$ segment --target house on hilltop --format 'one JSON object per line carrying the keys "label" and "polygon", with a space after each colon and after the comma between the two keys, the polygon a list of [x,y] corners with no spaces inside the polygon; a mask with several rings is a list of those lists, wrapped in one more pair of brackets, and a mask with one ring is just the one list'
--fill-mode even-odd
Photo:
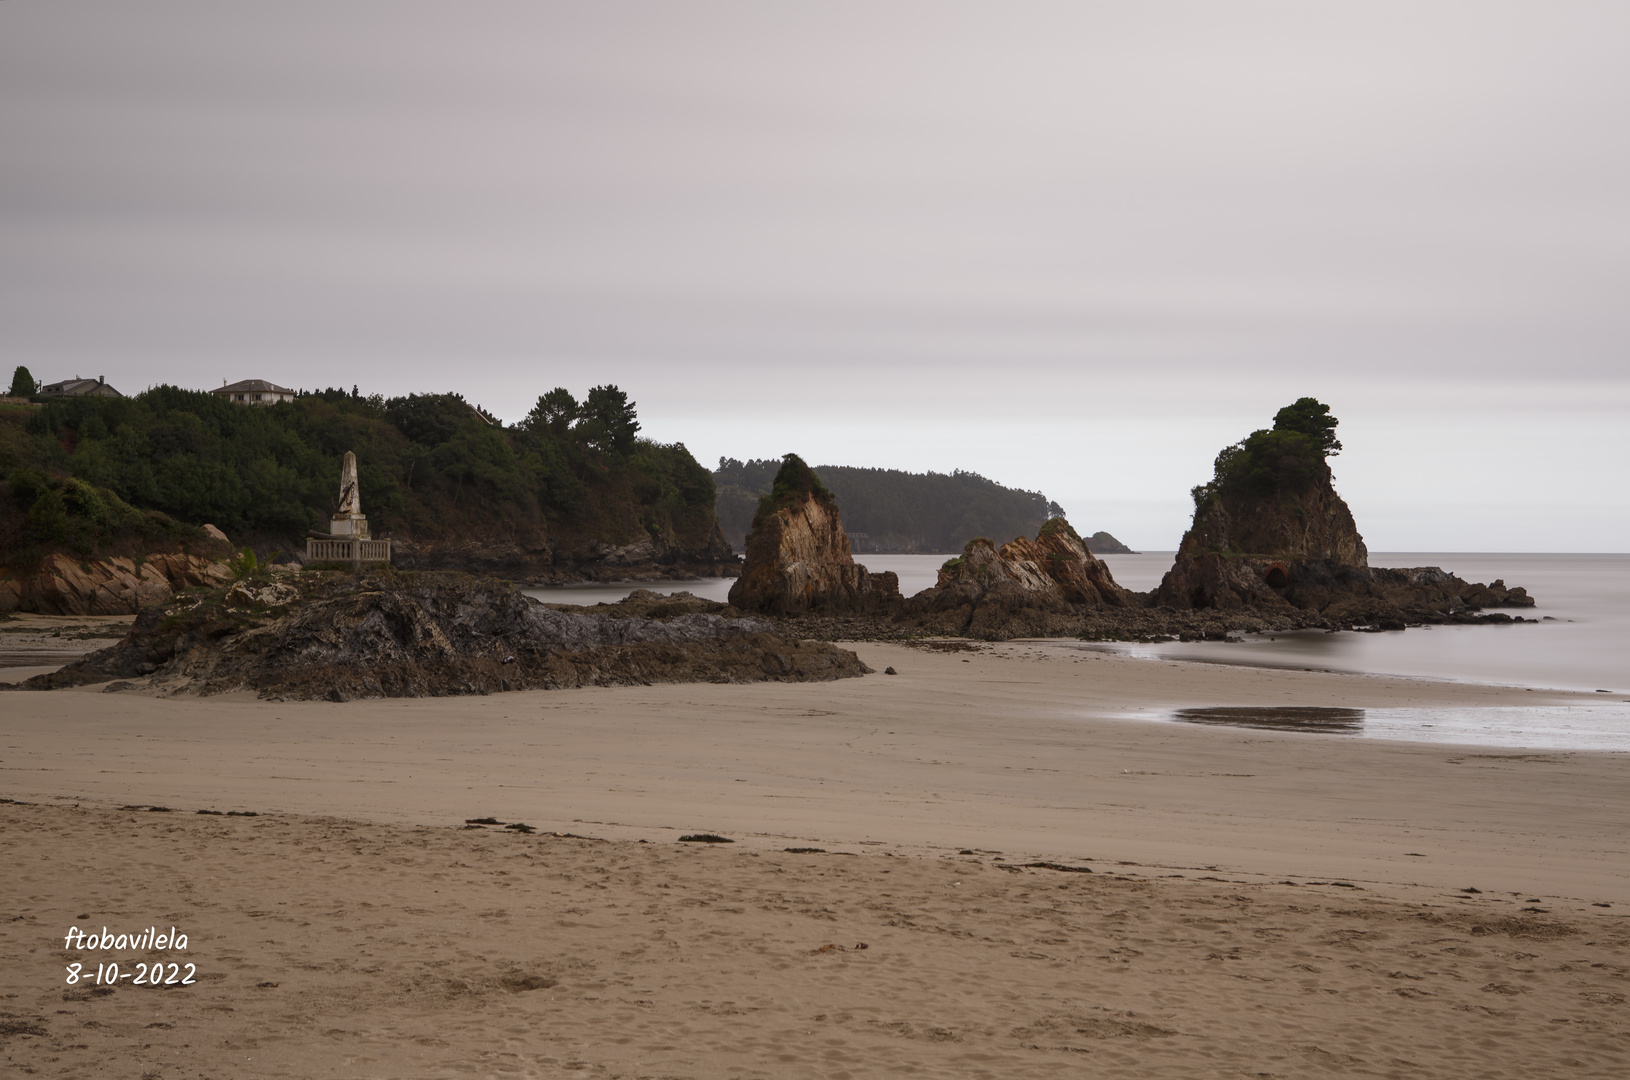
{"label": "house on hilltop", "polygon": [[223,386],[210,392],[238,404],[253,405],[268,405],[284,401],[293,401],[297,395],[295,391],[264,380],[250,379]]}
{"label": "house on hilltop", "polygon": [[101,376],[92,379],[76,377],[44,385],[37,396],[58,398],[81,397],[102,397],[117,398],[125,396],[105,382],[105,377]]}

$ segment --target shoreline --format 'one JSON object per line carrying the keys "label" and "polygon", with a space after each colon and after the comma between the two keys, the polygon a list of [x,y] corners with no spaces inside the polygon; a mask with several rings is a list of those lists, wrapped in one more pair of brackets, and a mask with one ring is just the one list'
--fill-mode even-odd
{"label": "shoreline", "polygon": [[[1355,677],[1406,680],[1435,684],[1484,687],[1546,694],[1579,695],[1581,704],[1621,704],[1630,702],[1630,692],[1604,689],[1586,689],[1583,684],[1576,687],[1527,685],[1521,682],[1494,682],[1465,677],[1350,669],[1334,667],[1311,667],[1288,660],[1278,661],[1263,659],[1232,659],[1198,656],[1172,657],[1139,654],[1117,648],[1169,644],[1174,641],[1160,642],[1079,641],[1073,643],[1087,650],[1132,660],[1193,664],[1272,671],[1297,671],[1309,673],[1345,675]],[[1354,631],[1308,631],[1266,631],[1251,636],[1307,634],[1350,633]],[[1031,642],[1068,639],[1016,639]]]}
{"label": "shoreline", "polygon": [[[864,641],[851,645],[873,669],[901,671],[827,683],[679,684],[335,703],[262,701],[246,693],[203,698],[99,693],[97,686],[9,695],[0,778],[6,797],[338,815],[398,824],[433,825],[490,815],[567,833],[597,822],[607,837],[635,839],[696,830],[826,843],[884,842],[909,851],[970,847],[1022,850],[1039,858],[1113,857],[1281,876],[1304,873],[1385,882],[1430,881],[1447,888],[1470,875],[1512,890],[1539,889],[1630,903],[1630,866],[1614,855],[1630,825],[1622,781],[1630,759],[1617,751],[1535,751],[1121,720],[1138,709],[1223,706],[1463,707],[1597,703],[1596,697],[1363,675],[1294,672],[1072,654],[1048,642],[990,645],[953,653]],[[1334,829],[1356,838],[1308,861]],[[1588,797],[1597,803],[1582,829],[1570,809]],[[1530,812],[1548,824],[1536,845]]]}
{"label": "shoreline", "polygon": [[[1002,645],[1063,648],[1139,662],[1193,664],[1218,667],[1334,675],[1579,696],[1579,704],[1630,703],[1630,691],[1591,689],[1580,686],[1543,686],[1414,673],[1312,666],[1288,660],[1193,656],[1171,657],[1137,653],[1136,648],[1195,643],[1172,637],[1144,641],[1087,638],[1070,635],[989,640],[962,636],[832,637],[825,633],[801,635],[851,649],[861,645],[886,644],[933,648],[942,643],[979,649]],[[18,683],[32,676],[53,672],[87,654],[115,643],[135,620],[135,615],[63,615],[17,612],[0,624],[0,683]],[[1242,637],[1225,639],[1230,644],[1270,635],[1290,637],[1362,632],[1345,630],[1286,629],[1245,632]],[[796,630],[833,630],[836,619],[807,617],[769,620]],[[605,603],[552,605],[592,613],[616,605]],[[46,654],[38,664],[15,664],[6,661],[27,658],[33,651]],[[573,584],[643,584],[637,580],[610,582],[578,582]],[[569,588],[574,587],[518,584],[522,589]],[[804,624],[805,620],[820,622],[815,628]]]}
{"label": "shoreline", "polygon": [[[1088,654],[1069,641],[850,644],[879,674],[824,683],[672,684],[340,703],[100,692],[96,686],[6,696],[0,736],[0,845],[18,896],[0,933],[5,1058],[42,1074],[79,1075],[119,1059],[145,1075],[477,1075],[840,1078],[1105,1075],[1146,1078],[1339,1072],[1460,1079],[1621,1075],[1630,1059],[1625,980],[1630,968],[1630,754],[1534,752],[1155,723],[1118,718],[1127,709],[1219,705],[1483,708],[1596,700],[1591,696],[1398,678],[1211,665]],[[186,933],[198,980],[187,987],[64,986],[64,964],[160,960],[160,955],[64,950],[67,930],[160,926]],[[725,836],[731,844],[683,843],[695,833]]]}

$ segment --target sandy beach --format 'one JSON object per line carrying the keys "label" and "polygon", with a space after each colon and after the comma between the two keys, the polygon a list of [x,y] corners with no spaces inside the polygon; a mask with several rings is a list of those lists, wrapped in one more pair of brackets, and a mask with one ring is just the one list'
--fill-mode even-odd
{"label": "sandy beach", "polygon": [[[946,653],[882,643],[853,646],[879,674],[827,684],[619,688],[335,705],[76,691],[4,694],[0,767],[7,910],[0,932],[1,1050],[9,1068],[41,1075],[629,1076],[1620,1076],[1630,1064],[1630,800],[1626,754],[1512,751],[1157,723],[1130,717],[1174,706],[1258,705],[1482,707],[1591,699],[1513,688],[1131,659],[1085,651],[1068,642],[1016,643]],[[186,932],[199,981],[186,988],[64,986],[65,964],[158,957],[62,948],[67,930],[159,925]],[[680,843],[695,832],[729,836],[733,844]]]}

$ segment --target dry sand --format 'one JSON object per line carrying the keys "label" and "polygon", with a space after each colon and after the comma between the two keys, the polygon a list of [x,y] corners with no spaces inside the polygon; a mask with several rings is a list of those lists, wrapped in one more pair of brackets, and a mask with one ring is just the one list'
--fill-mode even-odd
{"label": "dry sand", "polygon": [[[830,684],[629,688],[345,705],[154,697],[82,690],[0,696],[0,794],[32,805],[0,805],[0,1071],[41,1075],[821,1077],[944,1076],[1623,1076],[1630,1070],[1630,790],[1627,754],[1514,752],[1150,723],[1111,717],[1164,705],[1495,705],[1567,699],[1515,689],[1123,659],[1049,642],[942,655],[896,645],[856,646],[870,665],[902,672]],[[63,964],[142,956],[63,951],[67,929],[181,928],[201,981],[184,989],[65,987]],[[461,826],[481,815],[597,840]],[[731,835],[733,845],[677,844],[693,830]],[[258,818],[198,816],[198,809],[259,811]],[[1018,864],[1092,867],[1092,874]]]}

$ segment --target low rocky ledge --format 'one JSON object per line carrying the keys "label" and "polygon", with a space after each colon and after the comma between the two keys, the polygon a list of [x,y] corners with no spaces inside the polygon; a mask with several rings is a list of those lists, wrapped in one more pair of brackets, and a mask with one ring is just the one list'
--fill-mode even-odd
{"label": "low rocky ledge", "polygon": [[[34,569],[19,576],[0,576],[0,613],[15,611],[52,615],[126,615],[138,613],[144,606],[166,601],[179,589],[201,586],[219,586],[232,582],[232,573],[223,562],[200,555],[163,551],[140,558],[115,557],[86,561],[61,553],[50,554]],[[204,526],[216,536],[221,534],[211,526]]]}
{"label": "low rocky ledge", "polygon": [[19,688],[41,690],[126,679],[165,693],[213,694],[248,690],[270,699],[327,699],[446,696],[522,689],[688,682],[820,681],[862,675],[870,671],[853,652],[820,642],[796,640],[772,622],[708,612],[711,602],[675,602],[632,604],[616,614],[541,604],[510,583],[453,573],[404,573],[382,570],[362,575],[311,572],[182,594],[142,611],[124,640],[51,674],[28,679]]}

